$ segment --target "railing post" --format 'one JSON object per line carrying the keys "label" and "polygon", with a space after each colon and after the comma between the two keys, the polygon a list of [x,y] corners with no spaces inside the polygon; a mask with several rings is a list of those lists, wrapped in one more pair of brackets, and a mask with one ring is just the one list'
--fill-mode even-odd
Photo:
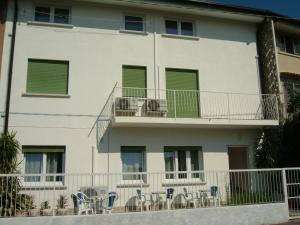
{"label": "railing post", "polygon": [[143,193],[142,190],[142,174],[140,174],[140,189],[141,193],[140,191],[141,195],[140,197],[141,199],[140,198],[141,204],[140,203],[141,207],[140,211],[143,212],[143,207],[142,194]]}
{"label": "railing post", "polygon": [[174,117],[176,118],[177,117],[176,106],[176,92],[177,91],[173,90],[173,95],[174,105],[173,103],[174,107]]}
{"label": "railing post", "polygon": [[229,97],[229,93],[226,93],[227,97],[227,107],[228,115],[228,119],[231,119],[230,112],[230,106]]}
{"label": "railing post", "polygon": [[286,170],[284,167],[282,170],[282,179],[283,183],[282,181],[283,189],[284,197],[284,201],[286,204],[288,208],[288,198],[287,183],[286,174]]}
{"label": "railing post", "polygon": [[55,189],[56,175],[54,175],[54,177],[53,184],[54,182],[53,189],[53,198],[52,211],[52,215],[55,216],[55,212],[54,207],[56,198],[55,197]]}

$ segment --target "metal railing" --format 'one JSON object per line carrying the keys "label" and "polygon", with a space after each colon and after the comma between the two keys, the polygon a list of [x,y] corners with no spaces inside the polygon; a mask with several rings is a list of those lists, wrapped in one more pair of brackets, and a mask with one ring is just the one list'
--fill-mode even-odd
{"label": "metal railing", "polygon": [[[183,208],[196,208],[258,204],[285,202],[284,191],[283,173],[281,169],[272,169],[258,170],[207,171],[147,173],[143,172],[139,173],[79,174],[14,174],[0,175],[0,212],[2,217],[27,216],[89,214],[98,214],[108,212],[115,213],[149,211],[166,210],[175,210]],[[74,200],[74,196],[80,192],[84,193],[86,198],[77,204]],[[109,196],[117,196],[117,198],[109,200]]]}
{"label": "metal railing", "polygon": [[138,88],[116,87],[114,93],[114,108],[113,110],[114,116],[131,116],[144,117],[177,118],[191,118],[214,119],[248,120],[278,120],[278,107],[276,95],[264,94],[249,94],[235,93],[213,92],[204,91],[182,90],[161,90]]}
{"label": "metal railing", "polygon": [[288,205],[289,209],[290,217],[293,218],[300,218],[300,168],[287,168],[286,170],[285,168],[286,182],[286,192]]}

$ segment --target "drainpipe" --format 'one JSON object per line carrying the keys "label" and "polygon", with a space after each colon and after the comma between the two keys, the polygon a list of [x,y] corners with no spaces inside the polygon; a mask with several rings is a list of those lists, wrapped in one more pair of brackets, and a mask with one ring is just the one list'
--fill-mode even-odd
{"label": "drainpipe", "polygon": [[14,54],[15,46],[16,31],[16,27],[18,19],[18,0],[14,0],[14,12],[13,25],[12,34],[11,45],[9,63],[8,79],[7,88],[6,99],[5,114],[4,129],[4,133],[7,134],[8,132],[9,117],[10,109],[11,90],[12,81],[13,65]]}

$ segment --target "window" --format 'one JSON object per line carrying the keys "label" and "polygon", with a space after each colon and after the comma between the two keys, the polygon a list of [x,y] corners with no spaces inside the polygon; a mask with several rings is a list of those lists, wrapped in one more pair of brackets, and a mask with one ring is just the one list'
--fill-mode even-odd
{"label": "window", "polygon": [[166,33],[169,34],[176,34],[177,36],[178,32],[178,26],[177,21],[166,20],[165,22],[166,28]]}
{"label": "window", "polygon": [[135,173],[145,172],[145,152],[146,148],[143,146],[122,146],[121,149],[122,165],[122,169],[123,173],[133,173],[131,174],[124,174],[123,176],[123,180],[138,180],[143,179],[144,181],[144,176],[141,177],[141,175]]}
{"label": "window", "polygon": [[66,95],[68,92],[68,79],[69,63],[65,61],[39,60],[41,59],[29,59],[28,62],[27,80],[26,91],[28,93],[51,94],[61,94]]}
{"label": "window", "polygon": [[35,21],[44,22],[50,22],[50,8],[48,7],[36,7],[35,10]]}
{"label": "window", "polygon": [[125,30],[138,31],[144,31],[144,18],[139,16],[125,16]]}
{"label": "window", "polygon": [[[202,178],[202,173],[201,175],[199,171],[204,168],[202,168],[202,154],[201,147],[173,147],[169,146],[171,147],[165,147],[164,155],[165,163],[166,179],[172,179],[177,178],[181,179],[194,178]],[[175,173],[170,173],[172,172],[177,172]]]}
{"label": "window", "polygon": [[[23,146],[22,150],[24,154],[25,168],[25,174],[46,174],[63,173],[64,169],[63,168],[64,155],[65,147],[55,146]],[[39,176],[27,176],[24,178],[25,182],[45,182],[62,181],[62,176],[45,176],[47,177]]]}
{"label": "window", "polygon": [[282,52],[287,52],[285,53],[300,55],[300,38],[294,38],[289,36],[277,35],[276,39],[277,45],[278,50]]}
{"label": "window", "polygon": [[54,11],[54,23],[58,23],[67,24],[69,23],[69,10],[67,9],[63,9],[55,8]]}
{"label": "window", "polygon": [[70,22],[70,9],[66,8],[47,7],[43,6],[36,6],[35,9],[35,15],[34,17],[35,21],[41,22],[54,23],[65,24],[69,24]]}
{"label": "window", "polygon": [[123,90],[123,96],[126,97],[138,97],[145,98],[146,96],[146,78],[147,76],[146,71],[146,67],[136,66],[123,66],[122,70],[123,74],[122,80]]}
{"label": "window", "polygon": [[189,36],[194,36],[194,26],[193,22],[176,20],[165,20],[165,26],[167,35],[168,34],[180,35]]}

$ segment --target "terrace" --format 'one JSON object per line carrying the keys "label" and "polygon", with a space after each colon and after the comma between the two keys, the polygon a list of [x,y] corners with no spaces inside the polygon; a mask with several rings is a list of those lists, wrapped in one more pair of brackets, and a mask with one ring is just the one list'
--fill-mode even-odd
{"label": "terrace", "polygon": [[187,209],[216,208],[220,207],[280,203],[284,202],[283,176],[281,168],[271,170],[206,171],[180,172],[145,173],[75,174],[13,174],[0,176],[0,190],[1,216],[5,217],[52,216],[77,215],[113,214],[141,212],[168,211]]}

